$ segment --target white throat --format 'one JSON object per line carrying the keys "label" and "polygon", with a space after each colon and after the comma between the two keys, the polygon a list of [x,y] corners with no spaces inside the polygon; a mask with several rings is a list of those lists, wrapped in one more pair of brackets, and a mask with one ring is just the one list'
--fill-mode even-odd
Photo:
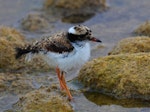
{"label": "white throat", "polygon": [[74,28],[75,27],[70,27],[72,28],[69,28],[68,32],[72,34],[76,34],[76,32]]}

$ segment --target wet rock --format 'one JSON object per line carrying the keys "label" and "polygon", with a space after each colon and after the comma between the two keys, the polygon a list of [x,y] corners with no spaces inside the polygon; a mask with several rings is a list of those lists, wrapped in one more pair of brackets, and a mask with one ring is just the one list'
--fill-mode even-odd
{"label": "wet rock", "polygon": [[23,94],[28,92],[34,89],[32,84],[31,81],[32,83],[31,79],[29,79],[25,78],[24,74],[14,73],[0,73],[0,92],[1,94],[5,94],[7,92],[17,94]]}
{"label": "wet rock", "polygon": [[78,77],[79,81],[81,81],[85,86],[89,87],[93,90],[99,91],[106,94],[112,95],[118,98],[139,98],[143,99],[150,100],[150,63],[150,53],[134,53],[132,54],[123,54],[113,55],[97,58],[99,59],[95,59],[87,63],[81,70]]}
{"label": "wet rock", "polygon": [[6,68],[4,67],[10,68],[8,67],[13,67],[13,66],[16,62],[15,55],[14,57],[15,53],[15,49],[13,49],[17,46],[21,46],[24,45],[25,41],[23,35],[22,35],[16,30],[12,28],[6,27],[0,27],[0,68]]}
{"label": "wet rock", "polygon": [[45,9],[49,14],[47,15],[52,15],[56,18],[62,18],[63,23],[64,22],[71,23],[80,23],[85,21],[89,19],[94,16],[96,12],[104,11],[103,10],[107,8],[106,4],[106,0],[76,0],[75,2],[72,0],[46,0],[44,4]]}
{"label": "wet rock", "polygon": [[79,13],[77,14],[71,14],[67,16],[67,15],[62,18],[62,22],[71,23],[80,23],[84,22],[84,21],[89,19],[94,16],[94,13],[86,13],[88,14],[84,13],[86,14]]}
{"label": "wet rock", "polygon": [[48,22],[43,15],[35,13],[31,14],[30,13],[27,17],[22,20],[21,25],[22,23],[22,27],[24,30],[33,31],[31,32],[36,31],[37,31],[45,29],[48,27]]}
{"label": "wet rock", "polygon": [[28,63],[26,62],[25,61],[24,57],[20,59],[16,60],[15,58],[15,54],[16,54],[15,48],[18,47],[24,46],[24,45],[28,43],[25,41],[25,37],[20,33],[16,30],[12,28],[2,26],[1,28],[0,26],[0,70],[2,71],[15,70],[13,71],[23,69],[28,71],[37,70],[48,70],[49,68],[49,66],[45,63],[44,62],[39,56],[35,57],[32,61]]}
{"label": "wet rock", "polygon": [[46,0],[44,4],[45,7],[47,8],[52,6],[60,8],[75,9],[83,8],[87,7],[91,6],[89,7],[94,6],[98,6],[96,7],[102,6],[106,6],[106,0],[81,0],[83,1],[79,0],[75,0],[77,1],[75,2],[72,0],[67,1],[69,0]]}
{"label": "wet rock", "polygon": [[112,50],[112,51],[109,52],[109,55],[113,55],[125,53],[133,53],[146,52],[150,52],[150,38],[145,36],[140,36],[142,37],[134,37],[126,38],[122,40],[119,42],[118,43]]}
{"label": "wet rock", "polygon": [[26,94],[26,95],[21,98],[20,99],[14,106],[14,107],[17,111],[26,112],[73,112],[73,110],[71,106],[68,101],[57,92],[55,92],[49,91],[49,87],[48,89],[45,88],[41,88],[43,89],[36,90]]}
{"label": "wet rock", "polygon": [[5,80],[4,82],[5,78],[4,76],[0,74],[0,92],[5,91],[7,88],[5,84]]}
{"label": "wet rock", "polygon": [[141,25],[136,29],[135,28],[134,34],[142,36],[149,36],[150,38],[150,21],[147,21]]}

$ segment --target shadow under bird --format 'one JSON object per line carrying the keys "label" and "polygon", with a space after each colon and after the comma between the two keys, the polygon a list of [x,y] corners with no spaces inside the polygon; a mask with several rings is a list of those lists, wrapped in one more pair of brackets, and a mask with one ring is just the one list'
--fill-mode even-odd
{"label": "shadow under bird", "polygon": [[20,58],[22,55],[26,55],[26,59],[27,58],[30,60],[33,56],[33,54],[37,54],[41,55],[44,60],[48,63],[48,65],[56,68],[56,72],[60,83],[60,87],[61,89],[66,91],[69,100],[73,100],[71,99],[73,98],[69,89],[66,83],[65,78],[64,76],[67,71],[77,66],[81,66],[86,62],[87,62],[90,57],[90,44],[87,42],[91,41],[96,42],[100,42],[102,41],[92,36],[92,32],[87,26],[81,25],[77,25],[72,27],[66,32],[62,32],[54,34],[56,35],[50,36],[48,37],[29,45],[23,47],[17,48],[16,49],[16,59]]}

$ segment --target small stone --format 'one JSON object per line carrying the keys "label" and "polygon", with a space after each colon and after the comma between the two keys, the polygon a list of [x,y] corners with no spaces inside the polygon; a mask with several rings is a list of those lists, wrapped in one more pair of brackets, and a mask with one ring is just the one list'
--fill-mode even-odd
{"label": "small stone", "polygon": [[141,25],[136,29],[135,29],[133,33],[140,36],[149,36],[150,38],[150,21],[147,21]]}

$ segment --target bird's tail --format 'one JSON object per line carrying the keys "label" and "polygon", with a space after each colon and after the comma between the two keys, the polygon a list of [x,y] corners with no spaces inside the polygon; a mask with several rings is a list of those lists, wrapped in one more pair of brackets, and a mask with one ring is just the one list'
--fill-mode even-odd
{"label": "bird's tail", "polygon": [[29,53],[32,52],[31,47],[29,44],[28,46],[23,48],[18,48],[20,47],[15,48],[16,52],[16,59],[20,58],[21,56]]}

